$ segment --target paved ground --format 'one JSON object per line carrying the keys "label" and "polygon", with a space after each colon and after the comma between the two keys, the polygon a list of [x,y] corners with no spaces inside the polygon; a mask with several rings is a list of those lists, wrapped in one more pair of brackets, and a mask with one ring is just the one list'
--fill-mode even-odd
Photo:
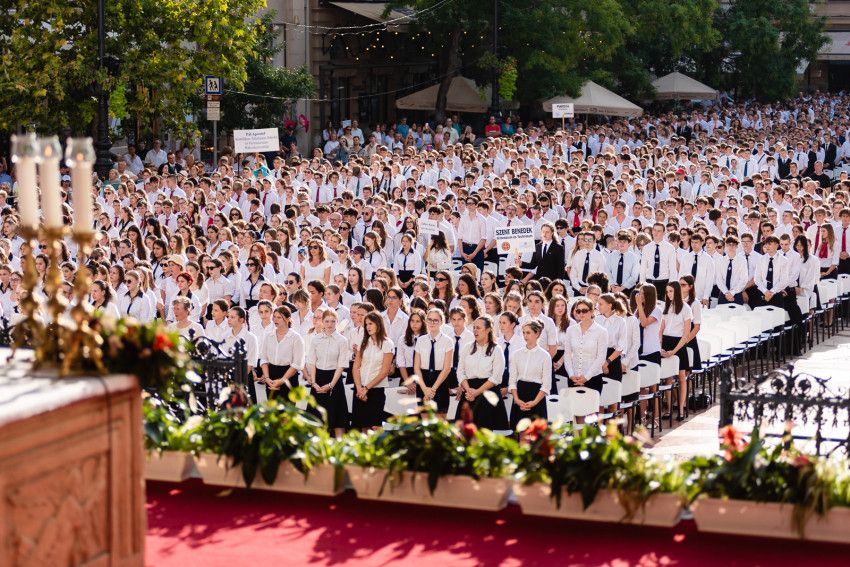
{"label": "paved ground", "polygon": [[[656,436],[656,443],[649,452],[659,455],[669,455],[682,460],[695,455],[713,453],[719,449],[717,436],[719,417],[719,406],[716,404],[707,410],[691,417],[673,430],[665,430],[660,436]],[[847,329],[832,338],[823,342],[795,362],[795,371],[829,379],[830,388],[846,391],[850,388],[850,329]],[[847,436],[847,426],[840,423],[832,429],[836,436]],[[809,433],[813,428],[798,423],[795,427],[795,434]],[[753,426],[749,424],[738,424],[743,430]],[[777,424],[776,429],[781,430],[782,426]]]}

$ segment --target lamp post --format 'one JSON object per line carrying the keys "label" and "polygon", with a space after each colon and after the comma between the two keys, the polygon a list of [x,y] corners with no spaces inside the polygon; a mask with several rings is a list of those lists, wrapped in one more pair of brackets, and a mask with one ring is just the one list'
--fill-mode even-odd
{"label": "lamp post", "polygon": [[[97,141],[94,145],[96,149],[96,156],[95,169],[100,179],[105,179],[112,167],[112,162],[110,150],[112,143],[109,137],[108,110],[108,96],[101,83],[98,90]],[[106,68],[105,61],[105,0],[97,0],[98,64],[98,68],[101,72]]]}

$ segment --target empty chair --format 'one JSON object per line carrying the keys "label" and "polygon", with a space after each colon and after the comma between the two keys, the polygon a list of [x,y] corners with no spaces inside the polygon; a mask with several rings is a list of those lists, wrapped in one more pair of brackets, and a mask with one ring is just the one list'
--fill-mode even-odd
{"label": "empty chair", "polygon": [[384,411],[391,415],[397,416],[404,415],[416,409],[418,401],[416,397],[410,394],[405,390],[401,390],[394,388],[385,388],[385,394],[386,398],[384,407]]}
{"label": "empty chair", "polygon": [[602,419],[607,419],[613,416],[615,412],[611,412],[607,409],[612,406],[618,406],[622,396],[622,386],[621,382],[611,379],[603,378],[603,386],[600,398],[600,406],[603,408]]}
{"label": "empty chair", "polygon": [[559,395],[549,395],[546,400],[549,423],[567,423],[573,421],[573,414],[570,405],[566,399]]}
{"label": "empty chair", "polygon": [[593,415],[597,413],[600,405],[600,394],[595,390],[583,387],[573,387],[564,389],[561,394],[565,396],[574,417],[584,417]]}

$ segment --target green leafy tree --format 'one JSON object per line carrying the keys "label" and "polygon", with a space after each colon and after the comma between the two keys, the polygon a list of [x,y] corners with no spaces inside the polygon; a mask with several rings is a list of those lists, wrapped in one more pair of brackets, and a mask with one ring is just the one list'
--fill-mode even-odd
{"label": "green leafy tree", "polygon": [[275,34],[272,25],[274,12],[268,12],[260,19],[260,32],[254,53],[246,61],[247,78],[243,91],[251,95],[233,92],[227,93],[222,97],[222,118],[221,125],[224,129],[277,127],[291,109],[291,102],[296,99],[313,97],[316,91],[315,80],[305,67],[289,68],[275,66],[271,60],[284,47],[275,41]]}
{"label": "green leafy tree", "polygon": [[829,41],[824,32],[825,20],[812,14],[809,0],[732,0],[728,9],[720,14],[717,24],[725,40],[722,57],[730,69],[731,86],[737,90],[739,96],[747,98],[753,97],[763,100],[774,100],[794,95],[797,89],[796,70],[802,61],[815,61],[818,51]]}
{"label": "green leafy tree", "polygon": [[232,87],[241,88],[247,79],[246,60],[254,50],[257,40],[255,15],[265,6],[265,0],[113,0],[106,3],[106,53],[119,59],[110,72],[98,69],[96,0],[61,2],[54,0],[8,0],[0,24],[0,129],[12,129],[20,125],[43,131],[55,131],[67,126],[79,133],[93,131],[99,89],[105,89],[113,101],[121,103],[118,111],[148,125],[156,124],[179,135],[191,129],[185,118],[202,87],[203,75],[222,76]]}
{"label": "green leafy tree", "polygon": [[709,52],[720,44],[720,32],[715,26],[715,15],[719,7],[717,0],[619,0],[626,17],[633,27],[631,35],[609,64],[597,76],[600,81],[616,88],[618,93],[635,100],[650,98],[653,94],[652,79],[677,70],[698,75],[697,62],[703,54]]}

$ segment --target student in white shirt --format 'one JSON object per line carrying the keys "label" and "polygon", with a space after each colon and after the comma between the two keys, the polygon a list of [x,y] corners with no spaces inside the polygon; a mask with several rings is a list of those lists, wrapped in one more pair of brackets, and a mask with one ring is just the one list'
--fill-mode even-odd
{"label": "student in white shirt", "polygon": [[447,413],[449,402],[449,386],[448,379],[451,369],[453,350],[454,346],[452,340],[441,331],[444,320],[443,312],[435,308],[429,310],[425,316],[426,334],[419,336],[416,341],[414,349],[413,373],[421,377],[422,383],[416,383],[417,395],[425,402],[433,400],[436,404],[438,413],[443,414]]}
{"label": "student in white shirt", "polygon": [[220,299],[212,302],[211,319],[207,321],[204,332],[204,336],[214,342],[221,343],[224,341],[229,330],[227,319],[228,304],[226,300]]}
{"label": "student in white shirt", "polygon": [[725,242],[726,255],[716,258],[715,283],[719,291],[718,304],[735,303],[743,306],[743,291],[749,278],[747,267],[743,255],[738,252],[739,240],[733,236],[728,236]]}
{"label": "student in white shirt", "polygon": [[272,319],[275,329],[265,335],[260,347],[260,357],[262,372],[262,381],[267,385],[269,398],[279,398],[285,401],[290,390],[298,384],[298,374],[304,369],[305,357],[305,347],[303,337],[290,328],[292,314],[288,307],[280,306],[273,312]]}
{"label": "student in white shirt", "polygon": [[413,308],[410,312],[407,322],[407,326],[399,344],[396,345],[395,364],[401,377],[401,383],[407,386],[410,393],[415,395],[416,389],[416,384],[410,381],[415,372],[414,367],[415,348],[418,338],[426,333],[426,313],[421,309]]}
{"label": "student in white shirt", "polygon": [[354,386],[356,390],[352,410],[352,427],[363,429],[380,426],[384,418],[384,406],[386,399],[384,389],[387,385],[387,378],[391,369],[394,346],[387,336],[382,316],[378,313],[372,312],[366,315],[364,321],[365,331],[363,341],[357,351],[353,367]]}
{"label": "student in white shirt", "polygon": [[[687,371],[691,368],[686,347],[690,335],[693,316],[690,306],[683,300],[681,287],[679,281],[670,281],[666,287],[665,305],[661,321],[662,345],[661,357],[666,358],[677,356],[679,361],[678,384],[679,388],[677,421],[682,421],[684,417],[684,405],[687,398]],[[667,401],[672,416],[672,391]],[[669,382],[673,379],[664,379]]]}
{"label": "student in white shirt", "polygon": [[516,315],[508,310],[499,315],[498,319],[499,329],[499,337],[497,340],[497,344],[505,359],[505,368],[503,372],[500,388],[501,397],[504,398],[508,395],[510,363],[512,355],[525,346],[525,342],[520,330],[517,329],[518,319]]}
{"label": "student in white shirt", "polygon": [[621,382],[623,374],[623,355],[628,349],[627,325],[624,316],[626,307],[614,295],[606,293],[602,295],[597,303],[600,315],[596,320],[608,333],[608,340],[606,352],[606,359],[602,366],[603,375],[607,378]]}
{"label": "student in white shirt", "polygon": [[524,418],[538,418],[547,419],[546,394],[551,388],[552,370],[552,359],[548,352],[536,344],[542,331],[542,325],[536,321],[530,321],[522,324],[522,332],[526,345],[511,355],[509,377],[509,390],[513,398],[510,417],[510,428],[515,430],[518,423]]}
{"label": "student in white shirt", "polygon": [[132,317],[143,323],[150,323],[154,318],[154,313],[148,298],[141,289],[141,274],[135,270],[131,270],[125,274],[125,280],[128,290],[126,294],[120,298],[118,307],[120,314]]}
{"label": "student in white shirt", "polygon": [[334,431],[337,437],[341,437],[349,425],[349,415],[344,388],[340,380],[343,372],[347,368],[349,355],[348,342],[336,329],[338,319],[336,313],[330,309],[326,309],[322,318],[322,332],[313,337],[308,348],[305,373],[307,380],[312,386],[313,394],[319,406],[324,407],[328,428]]}
{"label": "student in white shirt", "polygon": [[258,343],[255,335],[249,332],[246,322],[246,314],[243,308],[237,307],[233,307],[228,312],[228,323],[230,328],[224,340],[222,348],[223,352],[230,352],[240,340],[244,345],[246,373],[245,374],[248,378],[248,392],[253,402],[263,401],[262,398],[258,398],[254,382],[254,372],[258,365],[259,357]]}
{"label": "student in white shirt", "polygon": [[590,299],[582,297],[575,300],[571,308],[571,316],[577,323],[570,326],[567,331],[564,360],[570,380],[571,387],[582,386],[593,389],[601,393],[603,382],[603,366],[605,362],[608,345],[608,335],[606,329],[594,321],[594,310],[593,303]]}
{"label": "student in white shirt", "polygon": [[494,405],[485,397],[484,393],[500,386],[505,366],[504,356],[495,342],[492,323],[490,317],[479,317],[473,323],[474,341],[462,346],[458,371],[458,378],[460,385],[458,393],[459,405],[469,404],[472,410],[473,422],[479,427],[495,430],[509,430],[509,424],[506,409],[501,396],[497,396],[497,400]]}

